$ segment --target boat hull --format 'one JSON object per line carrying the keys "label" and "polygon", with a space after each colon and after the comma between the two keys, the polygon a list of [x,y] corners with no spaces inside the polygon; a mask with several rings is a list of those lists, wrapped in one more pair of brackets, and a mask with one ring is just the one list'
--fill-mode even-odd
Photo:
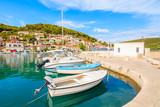
{"label": "boat hull", "polygon": [[49,93],[51,97],[54,97],[59,96],[72,94],[84,91],[89,89],[99,84],[102,80],[102,79],[95,81],[91,83],[84,84],[79,86],[67,88],[61,89],[55,89],[53,90],[49,89]]}
{"label": "boat hull", "polygon": [[74,70],[57,70],[59,69],[55,70],[58,72],[56,73],[65,74],[78,74],[87,72],[95,70],[98,70],[98,68],[91,68],[89,69]]}
{"label": "boat hull", "polygon": [[45,69],[53,69],[57,66],[66,65],[71,65],[82,64],[86,61],[79,61],[75,62],[71,62],[59,63],[46,63],[45,65]]}

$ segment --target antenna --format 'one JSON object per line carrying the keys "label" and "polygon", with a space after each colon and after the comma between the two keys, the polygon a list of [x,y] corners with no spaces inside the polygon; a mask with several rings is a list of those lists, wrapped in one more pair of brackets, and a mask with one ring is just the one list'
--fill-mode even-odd
{"label": "antenna", "polygon": [[142,35],[142,43],[144,38]]}

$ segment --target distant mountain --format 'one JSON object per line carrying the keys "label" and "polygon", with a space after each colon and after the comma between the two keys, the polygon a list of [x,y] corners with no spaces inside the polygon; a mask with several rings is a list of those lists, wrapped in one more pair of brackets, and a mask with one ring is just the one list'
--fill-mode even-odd
{"label": "distant mountain", "polygon": [[[62,33],[62,27],[60,26],[48,24],[38,23],[40,24],[26,24],[26,26],[21,27],[21,26],[19,27],[13,26],[2,24],[0,22],[0,32],[5,30],[6,31],[10,31],[14,33],[18,31],[24,31],[37,32],[41,32],[46,34],[50,33],[53,34],[57,34],[55,35],[60,34]],[[90,36],[86,34],[82,33],[81,32],[70,29],[64,27],[63,32],[64,30],[64,34],[74,35],[76,37],[81,38],[85,40],[91,41],[92,42],[96,42],[97,40],[97,39]]]}
{"label": "distant mountain", "polygon": [[[143,40],[145,43],[144,47],[145,45],[145,48],[150,48],[151,51],[160,51],[160,38],[144,38]],[[142,42],[142,39],[138,39],[136,40],[126,41],[122,43],[135,42]]]}

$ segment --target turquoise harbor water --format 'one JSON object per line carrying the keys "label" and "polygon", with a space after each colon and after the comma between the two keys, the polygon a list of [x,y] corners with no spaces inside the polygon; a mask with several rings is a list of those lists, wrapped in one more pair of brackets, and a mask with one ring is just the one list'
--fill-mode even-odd
{"label": "turquoise harbor water", "polygon": [[[120,75],[110,71],[109,73],[110,75],[103,80],[100,84],[93,88],[83,92],[75,94],[63,96],[52,98],[47,94],[45,95],[44,94],[48,92],[48,90],[45,86],[38,95],[34,96],[34,90],[41,87],[45,82],[43,78],[47,75],[51,76],[53,78],[61,77],[62,76],[67,76],[65,75],[60,75],[54,72],[45,70],[43,69],[39,69],[36,67],[37,61],[37,54],[19,55],[5,54],[7,55],[0,55],[0,106],[3,107],[19,107],[23,106],[34,107],[61,107],[65,106],[84,107],[108,107],[119,107],[127,103],[133,99],[137,94],[137,92],[139,88],[134,82],[126,77]],[[44,95],[44,96],[30,104],[26,105],[29,102],[43,95]]]}

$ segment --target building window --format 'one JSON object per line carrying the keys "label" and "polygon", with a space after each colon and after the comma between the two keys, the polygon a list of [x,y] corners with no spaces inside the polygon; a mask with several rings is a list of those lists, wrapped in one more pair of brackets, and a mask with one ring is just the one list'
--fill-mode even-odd
{"label": "building window", "polygon": [[11,42],[14,43],[14,41]]}
{"label": "building window", "polygon": [[17,45],[14,45],[14,47],[17,47]]}
{"label": "building window", "polygon": [[17,43],[19,43],[18,40]]}
{"label": "building window", "polygon": [[120,48],[118,48],[118,53],[120,53]]}
{"label": "building window", "polygon": [[21,47],[21,45],[18,46]]}
{"label": "building window", "polygon": [[11,45],[8,46],[11,47]]}
{"label": "building window", "polygon": [[137,47],[136,50],[137,53],[139,53],[139,47]]}

